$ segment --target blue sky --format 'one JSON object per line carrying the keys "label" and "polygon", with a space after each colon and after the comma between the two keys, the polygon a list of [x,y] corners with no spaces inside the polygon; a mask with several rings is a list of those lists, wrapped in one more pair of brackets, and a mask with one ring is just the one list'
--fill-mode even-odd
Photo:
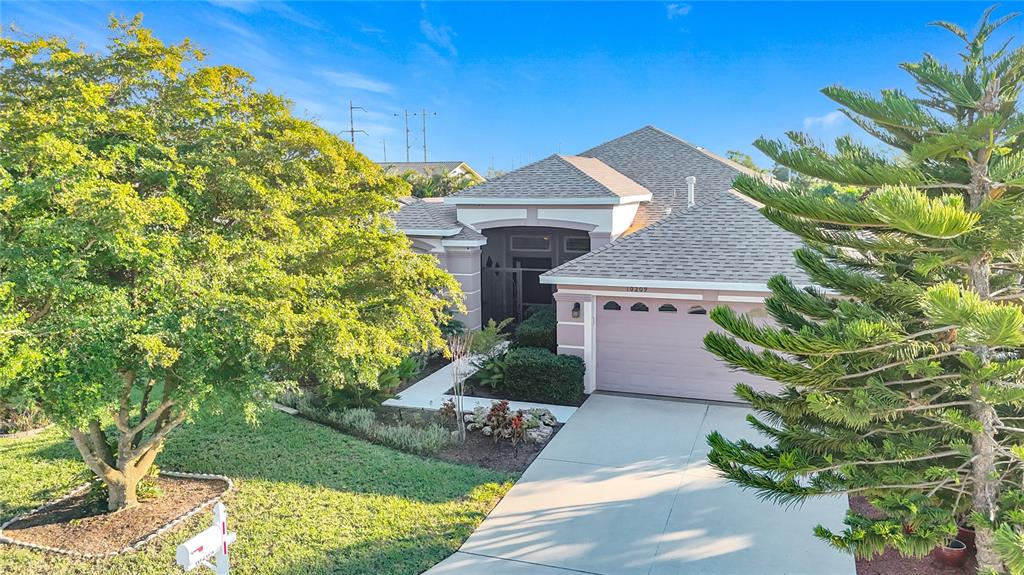
{"label": "blue sky", "polygon": [[[758,155],[750,144],[759,135],[778,136],[795,128],[826,140],[855,129],[818,90],[833,83],[866,90],[911,86],[898,65],[927,51],[949,60],[959,48],[951,34],[926,24],[940,18],[971,28],[987,3],[726,3],[722,2],[566,3],[397,3],[217,1],[211,2],[33,2],[0,0],[0,21],[30,33],[68,35],[91,46],[102,46],[107,15],[144,13],[145,23],[167,42],[188,37],[209,53],[209,63],[230,63],[252,71],[261,86],[293,99],[297,112],[336,132],[348,129],[348,100],[368,110],[356,113],[356,127],[370,134],[357,136],[357,147],[372,159],[382,161],[385,139],[389,161],[406,158],[402,110],[428,109],[428,151],[430,160],[465,160],[479,170],[514,168],[554,153],[576,153],[650,123],[718,153],[734,148]],[[412,160],[423,159],[420,116],[410,118]],[[1019,37],[1024,18],[1005,28]],[[1006,3],[999,14],[1023,7]]]}

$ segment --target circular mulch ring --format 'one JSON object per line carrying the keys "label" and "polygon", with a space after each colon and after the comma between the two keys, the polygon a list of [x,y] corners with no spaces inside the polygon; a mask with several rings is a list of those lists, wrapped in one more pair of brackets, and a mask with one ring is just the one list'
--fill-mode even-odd
{"label": "circular mulch ring", "polygon": [[97,508],[95,498],[90,495],[91,482],[79,486],[65,496],[47,503],[27,513],[19,515],[0,525],[0,542],[43,551],[90,559],[105,558],[137,550],[149,542],[214,504],[232,490],[233,482],[226,476],[162,471],[156,481],[164,496],[112,514]]}

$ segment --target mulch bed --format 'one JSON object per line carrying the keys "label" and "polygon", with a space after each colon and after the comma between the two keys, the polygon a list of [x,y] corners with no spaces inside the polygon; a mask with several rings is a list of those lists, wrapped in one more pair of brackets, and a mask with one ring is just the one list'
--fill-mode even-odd
{"label": "mulch bed", "polygon": [[158,498],[142,501],[138,506],[110,514],[89,489],[28,514],[4,528],[3,535],[20,543],[41,546],[72,554],[101,555],[119,552],[134,545],[178,518],[226,492],[230,486],[220,479],[161,477],[156,480],[164,495]]}
{"label": "mulch bed", "polygon": [[[902,556],[892,549],[887,549],[882,555],[878,555],[871,559],[856,559],[856,569],[857,575],[966,575],[975,573],[977,569],[973,555],[969,557],[965,565],[961,569],[947,566],[930,556],[922,558],[910,558]],[[874,511],[870,504],[862,497],[849,497],[850,508],[857,512],[870,517]]]}
{"label": "mulch bed", "polygon": [[[499,440],[496,444],[492,437],[485,436],[478,431],[467,431],[466,443],[456,444],[429,457],[455,463],[473,465],[503,472],[520,473],[530,465],[544,447],[540,444],[520,442],[514,447],[509,440]],[[436,411],[410,408],[382,406],[376,410],[380,421],[393,424],[406,423],[413,425],[421,425],[426,421],[436,421]],[[553,432],[548,441],[555,436],[562,427],[560,423],[553,427]],[[450,429],[455,429],[453,424],[449,424]]]}
{"label": "mulch bed", "polygon": [[[496,443],[492,438],[485,436],[478,431],[467,432],[467,437],[465,443],[454,445],[438,453],[433,457],[455,463],[474,465],[504,472],[521,473],[530,465],[545,446],[540,444],[520,442],[514,447],[509,440],[500,440]],[[559,424],[553,428],[552,439],[558,432],[563,425]]]}

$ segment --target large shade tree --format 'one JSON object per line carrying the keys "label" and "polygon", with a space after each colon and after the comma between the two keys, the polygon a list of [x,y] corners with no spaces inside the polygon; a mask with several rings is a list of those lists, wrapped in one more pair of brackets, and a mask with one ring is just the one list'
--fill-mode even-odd
{"label": "large shade tree", "polygon": [[735,183],[741,192],[763,204],[764,215],[806,241],[795,257],[817,287],[797,286],[781,276],[772,278],[766,306],[775,322],[767,327],[722,307],[711,316],[727,333],[708,334],[705,346],[733,366],[781,382],[780,393],[760,393],[740,384],[736,393],[755,408],[749,422],[768,440],[765,444],[710,435],[710,461],[734,481],[777,503],[792,504],[810,497],[852,494],[866,497],[879,514],[849,513],[842,533],[818,527],[818,535],[837,547],[869,556],[889,546],[909,555],[922,555],[955,533],[957,520],[967,516],[976,529],[980,571],[1024,573],[1024,542],[1018,530],[1024,523],[1024,313],[1024,118],[1017,104],[1024,81],[1024,49],[1003,44],[991,49],[987,43],[1007,17],[991,22],[989,9],[973,35],[951,23],[937,23],[963,41],[962,61],[950,66],[930,56],[902,66],[917,84],[917,96],[887,89],[877,96],[836,86],[823,90],[852,121],[877,140],[865,145],[847,136],[830,149],[794,132],[787,141],[758,140],[756,146],[775,161],[806,176],[839,185],[820,190],[796,189],[745,176]]}
{"label": "large shade tree", "polygon": [[0,390],[30,398],[70,433],[86,464],[106,485],[112,511],[137,503],[136,484],[152,465],[168,434],[207,403],[251,411],[286,382],[307,377],[331,386],[374,384],[378,374],[409,353],[445,345],[437,327],[459,295],[457,283],[428,256],[415,255],[386,215],[409,188],[315,124],[294,117],[284,99],[255,89],[248,73],[230,66],[203,66],[203,54],[186,42],[165,46],[136,20],[112,22],[109,45],[97,53],[71,47],[62,38],[0,38],[0,344]]}

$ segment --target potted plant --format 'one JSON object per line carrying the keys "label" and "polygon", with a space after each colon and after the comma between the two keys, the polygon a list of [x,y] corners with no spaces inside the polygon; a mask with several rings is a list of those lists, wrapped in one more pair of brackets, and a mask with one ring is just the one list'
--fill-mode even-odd
{"label": "potted plant", "polygon": [[957,526],[958,530],[956,538],[965,544],[969,552],[973,552],[976,548],[975,543],[975,530],[969,523],[969,513],[957,514]]}
{"label": "potted plant", "polygon": [[933,552],[934,557],[943,564],[952,567],[962,567],[966,562],[968,555],[967,545],[958,539],[954,538],[949,540],[943,545],[938,546]]}

